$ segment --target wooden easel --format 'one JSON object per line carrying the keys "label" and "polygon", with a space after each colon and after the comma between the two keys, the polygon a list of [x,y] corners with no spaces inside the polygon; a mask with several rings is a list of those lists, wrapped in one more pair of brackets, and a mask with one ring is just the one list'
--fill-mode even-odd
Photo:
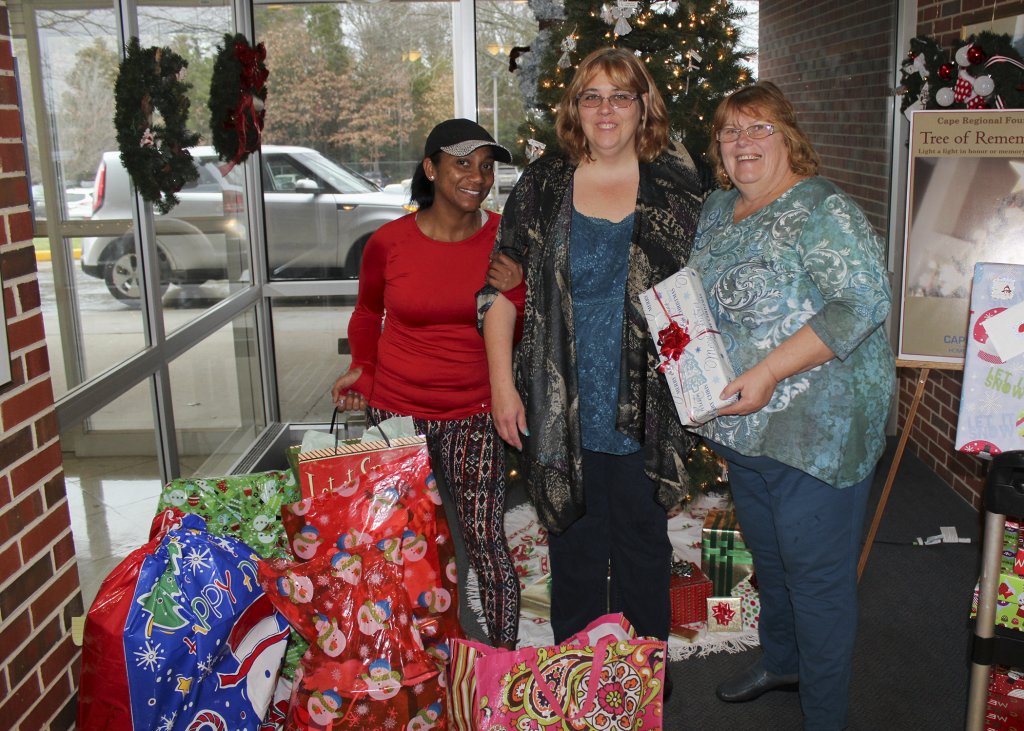
{"label": "wooden easel", "polygon": [[963,364],[940,363],[920,361],[896,360],[896,367],[920,368],[916,390],[882,492],[862,550],[858,565],[858,580],[862,574],[872,547],[881,519],[915,421],[917,412],[932,368],[952,370],[963,370]]}

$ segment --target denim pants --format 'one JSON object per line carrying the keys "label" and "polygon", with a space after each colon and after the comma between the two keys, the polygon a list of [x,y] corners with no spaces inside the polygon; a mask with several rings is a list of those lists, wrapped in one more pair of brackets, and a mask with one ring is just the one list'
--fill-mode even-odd
{"label": "denim pants", "polygon": [[839,490],[805,473],[767,457],[748,457],[713,442],[709,446],[728,461],[730,486],[744,540],[752,553],[761,603],[759,633],[765,670],[777,674],[798,674],[801,706],[807,731],[836,731],[847,726],[850,678],[857,620],[857,565],[862,539],[865,510],[874,472],[855,485]]}
{"label": "denim pants", "polygon": [[552,579],[552,626],[556,643],[563,641],[598,617],[609,612],[622,612],[640,635],[667,640],[670,621],[669,587],[671,547],[668,537],[666,510],[655,500],[656,484],[644,474],[642,453],[615,455],[583,450],[583,480],[587,512],[559,535],[549,534],[549,551]]}

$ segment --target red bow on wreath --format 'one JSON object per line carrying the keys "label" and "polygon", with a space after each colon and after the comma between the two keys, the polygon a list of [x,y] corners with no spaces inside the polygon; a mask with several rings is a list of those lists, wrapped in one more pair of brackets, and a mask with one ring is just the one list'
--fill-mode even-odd
{"label": "red bow on wreath", "polygon": [[264,44],[260,43],[254,48],[243,42],[237,41],[234,45],[234,54],[242,66],[240,79],[242,86],[251,87],[256,92],[262,90],[270,72],[262,65],[266,58],[266,50]]}
{"label": "red bow on wreath", "polygon": [[[235,130],[238,136],[238,148],[230,164],[237,164],[249,153],[258,148],[264,122],[265,112],[262,99],[257,96],[263,89],[269,73],[263,63],[266,57],[266,48],[261,42],[255,48],[238,40],[234,45],[233,53],[241,65],[240,80],[241,91],[238,105],[229,114],[224,126]],[[256,134],[251,147],[248,138],[249,121]]]}

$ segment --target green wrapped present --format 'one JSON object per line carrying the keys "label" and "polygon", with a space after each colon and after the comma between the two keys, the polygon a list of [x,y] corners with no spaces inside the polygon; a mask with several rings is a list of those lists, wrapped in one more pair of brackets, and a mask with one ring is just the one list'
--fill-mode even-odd
{"label": "green wrapped present", "polygon": [[[1003,535],[1003,545],[996,599],[995,625],[1024,632],[1024,577],[1015,572],[1015,562],[1019,537],[1022,530],[1021,524],[1013,520],[1006,520]],[[976,619],[978,607],[979,588],[976,584],[972,601],[970,616]]]}
{"label": "green wrapped present", "polygon": [[300,496],[296,481],[290,470],[210,478],[179,478],[168,483],[162,488],[157,513],[173,506],[185,513],[196,514],[203,518],[211,535],[229,535],[242,541],[261,557],[292,558],[281,520],[281,508],[283,504],[298,501]]}
{"label": "green wrapped present", "polygon": [[752,555],[745,545],[734,510],[711,509],[706,517],[702,530],[701,559],[701,570],[712,580],[714,597],[729,597],[732,589],[753,572]]}

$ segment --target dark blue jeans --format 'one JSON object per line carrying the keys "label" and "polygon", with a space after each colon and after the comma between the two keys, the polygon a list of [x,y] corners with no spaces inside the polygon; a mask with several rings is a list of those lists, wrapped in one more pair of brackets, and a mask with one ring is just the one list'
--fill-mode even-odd
{"label": "dark blue jeans", "polygon": [[857,565],[862,539],[864,515],[874,471],[858,484],[839,490],[805,473],[766,457],[748,457],[718,444],[708,445],[728,461],[730,486],[744,540],[752,553],[761,601],[759,632],[765,670],[778,674],[798,674],[806,731],[833,731],[847,727],[849,688],[857,621]]}
{"label": "dark blue jeans", "polygon": [[667,512],[655,500],[655,483],[644,474],[642,453],[615,455],[583,450],[583,478],[586,507],[585,515],[560,534],[549,536],[549,551],[552,579],[552,626],[556,643],[563,641],[598,617],[609,612],[622,612],[640,635],[667,640],[670,621],[669,585],[671,548],[667,533]]}

